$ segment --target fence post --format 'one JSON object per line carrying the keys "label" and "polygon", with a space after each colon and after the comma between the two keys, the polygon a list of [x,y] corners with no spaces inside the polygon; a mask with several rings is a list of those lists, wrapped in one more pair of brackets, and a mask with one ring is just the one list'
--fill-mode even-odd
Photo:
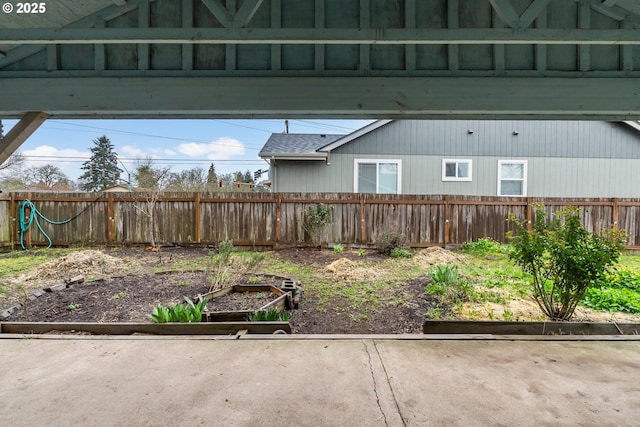
{"label": "fence post", "polygon": [[613,230],[618,230],[618,221],[619,217],[618,202],[618,198],[612,198],[612,226]]}
{"label": "fence post", "polygon": [[450,221],[449,216],[450,218],[450,213],[449,196],[447,195],[444,199],[444,219],[445,217],[444,226],[444,241],[443,243],[445,247],[449,244],[450,236]]}
{"label": "fence post", "polygon": [[16,225],[16,214],[15,197],[15,193],[11,191],[10,195],[9,208],[9,226],[10,236],[11,250],[15,250],[15,242],[17,234]]}
{"label": "fence post", "polygon": [[196,243],[201,243],[201,196],[200,192],[195,192],[194,195],[194,239]]}
{"label": "fence post", "polygon": [[115,239],[115,212],[114,197],[113,193],[109,193],[107,202],[108,212],[108,225],[107,242],[113,242]]}
{"label": "fence post", "polygon": [[364,194],[360,194],[360,223],[361,239],[361,243],[365,244],[366,240],[366,236],[365,209],[365,203]]}
{"label": "fence post", "polygon": [[[30,249],[32,246],[32,235],[31,228],[29,228],[26,232],[24,238],[24,242],[25,248]],[[25,216],[24,220],[27,224],[28,223],[33,213],[30,207],[28,207],[25,211]],[[31,192],[26,193],[26,200],[30,200],[32,196]]]}
{"label": "fence post", "polygon": [[282,200],[280,195],[278,195],[276,201],[276,234],[275,239],[276,243],[279,243],[281,238],[281,204]]}
{"label": "fence post", "polygon": [[532,231],[533,229],[533,206],[532,199],[531,197],[527,197],[525,211],[527,224],[526,226],[528,231]]}

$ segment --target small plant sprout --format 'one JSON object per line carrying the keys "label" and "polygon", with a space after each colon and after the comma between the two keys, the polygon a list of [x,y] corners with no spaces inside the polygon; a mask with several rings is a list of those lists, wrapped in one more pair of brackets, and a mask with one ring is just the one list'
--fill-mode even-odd
{"label": "small plant sprout", "polygon": [[363,257],[366,255],[366,251],[362,248],[358,250],[358,256]]}
{"label": "small plant sprout", "polygon": [[81,304],[77,303],[70,303],[67,308],[68,310],[73,312],[80,308],[81,308]]}
{"label": "small plant sprout", "polygon": [[391,251],[389,255],[394,258],[410,258],[412,257],[412,253],[410,250],[402,248],[396,247],[391,250]]}
{"label": "small plant sprout", "polygon": [[344,250],[344,249],[343,245],[339,244],[335,244],[333,248],[333,252],[337,254],[342,254]]}
{"label": "small plant sprout", "polygon": [[203,314],[206,308],[206,300],[202,300],[196,304],[191,300],[185,296],[185,303],[181,304],[176,304],[172,307],[156,306],[150,316],[155,323],[171,323],[173,322],[182,323],[201,322]]}

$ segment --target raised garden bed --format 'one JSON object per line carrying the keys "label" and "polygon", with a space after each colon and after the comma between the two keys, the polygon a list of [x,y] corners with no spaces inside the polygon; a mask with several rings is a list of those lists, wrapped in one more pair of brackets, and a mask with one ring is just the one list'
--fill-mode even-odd
{"label": "raised garden bed", "polygon": [[293,280],[284,279],[279,287],[265,284],[237,285],[198,296],[198,300],[207,300],[209,305],[215,309],[208,309],[203,315],[203,321],[209,322],[236,321],[248,320],[248,316],[257,311],[265,311],[270,309],[289,310],[298,308],[301,293],[300,289]]}

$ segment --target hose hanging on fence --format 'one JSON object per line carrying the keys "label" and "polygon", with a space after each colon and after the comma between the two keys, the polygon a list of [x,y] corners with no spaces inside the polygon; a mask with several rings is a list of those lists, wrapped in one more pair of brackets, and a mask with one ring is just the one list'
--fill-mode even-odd
{"label": "hose hanging on fence", "polygon": [[[24,235],[31,227],[34,222],[41,233],[45,236],[49,243],[48,248],[51,248],[52,244],[52,240],[43,229],[38,219],[38,217],[53,225],[60,225],[65,224],[76,218],[76,217],[63,221],[54,221],[47,218],[38,210],[32,202],[28,200],[24,200],[21,205],[19,214],[20,228],[20,242],[22,249],[26,249],[24,242]],[[26,218],[26,209],[30,209],[30,214],[28,220]]]}

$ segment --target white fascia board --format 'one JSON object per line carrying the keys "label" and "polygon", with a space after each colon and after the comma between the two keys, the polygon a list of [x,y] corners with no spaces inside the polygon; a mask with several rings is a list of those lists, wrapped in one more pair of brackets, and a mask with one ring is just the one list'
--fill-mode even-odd
{"label": "white fascia board", "polygon": [[329,152],[360,137],[381,127],[393,121],[394,120],[378,120],[372,123],[345,136],[317,150],[320,152]]}
{"label": "white fascia board", "polygon": [[326,160],[327,156],[327,153],[316,153],[318,154],[310,153],[301,153],[297,154],[293,153],[289,154],[275,153],[266,153],[258,155],[262,158],[267,160],[271,159],[280,160]]}
{"label": "white fascia board", "polygon": [[640,131],[640,121],[624,121],[625,124],[635,129],[636,131]]}

